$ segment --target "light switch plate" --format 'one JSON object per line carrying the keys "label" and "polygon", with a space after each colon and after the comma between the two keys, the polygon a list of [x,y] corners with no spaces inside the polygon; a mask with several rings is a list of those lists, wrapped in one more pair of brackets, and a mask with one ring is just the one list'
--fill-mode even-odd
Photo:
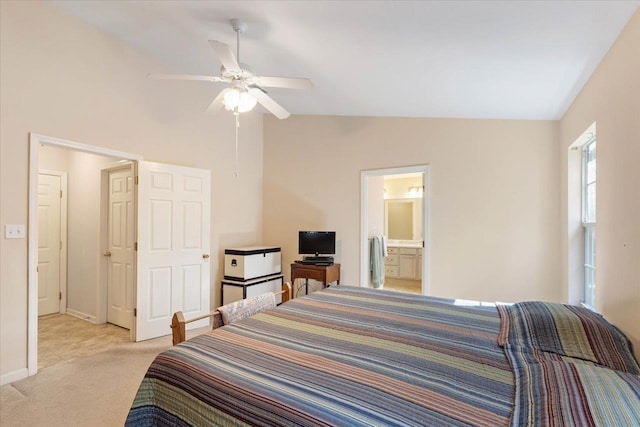
{"label": "light switch plate", "polygon": [[5,239],[22,239],[26,237],[26,229],[25,225],[19,225],[5,224]]}

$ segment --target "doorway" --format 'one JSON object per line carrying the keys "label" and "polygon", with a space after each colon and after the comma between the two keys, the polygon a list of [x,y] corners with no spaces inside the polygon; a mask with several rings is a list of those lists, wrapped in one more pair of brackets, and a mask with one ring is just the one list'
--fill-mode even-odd
{"label": "doorway", "polygon": [[[105,323],[106,318],[101,322],[99,318],[100,292],[95,290],[85,293],[89,286],[74,294],[74,305],[69,306],[69,282],[72,275],[78,283],[93,283],[95,287],[100,287],[101,263],[94,252],[87,245],[92,242],[95,246],[102,244],[100,236],[101,232],[100,165],[114,164],[118,159],[141,160],[141,156],[76,143],[36,134],[30,134],[29,189],[29,206],[28,245],[29,249],[28,292],[28,375],[34,375],[38,370],[39,321],[41,288],[48,280],[41,281],[42,268],[38,265],[42,255],[40,238],[45,216],[40,204],[41,182],[41,173],[52,169],[67,171],[69,184],[80,196],[74,198],[66,215],[68,220],[60,220],[61,230],[58,238],[63,244],[64,258],[71,249],[74,255],[74,263],[68,263],[63,258],[60,263],[60,273],[65,279],[61,281],[61,290],[57,295],[65,313],[95,323]],[[97,186],[90,187],[87,179],[83,178],[85,172],[89,169]],[[69,205],[67,188],[63,193],[61,208],[64,209]],[[74,247],[70,249],[68,236],[75,233],[80,235],[74,240]],[[80,225],[80,230],[70,231],[67,223]],[[90,310],[79,307],[78,301],[86,302]],[[80,156],[88,156],[97,161],[89,162]],[[102,299],[105,308],[101,310],[106,313],[106,299]],[[47,319],[47,323],[54,323],[54,319]],[[50,150],[52,154],[48,155],[44,150]],[[83,257],[78,263],[78,256]],[[42,183],[49,179],[44,177]],[[62,331],[63,335],[69,331]]]}
{"label": "doorway", "polygon": [[[134,205],[127,214],[134,229],[133,249],[135,253],[133,265],[133,318],[130,331],[131,340],[139,341],[170,334],[169,324],[173,312],[180,311],[192,318],[209,313],[210,302],[211,186],[211,174],[209,170],[143,161],[141,156],[31,133],[30,137],[29,178],[28,259],[28,305],[27,332],[28,376],[38,372],[38,231],[37,195],[40,152],[42,147],[55,147],[108,159],[98,170],[115,168],[114,159],[121,159],[132,163],[135,177]],[[101,182],[96,191],[85,193],[98,201],[89,203],[80,197],[78,209],[69,209],[69,214],[79,215],[84,221],[97,221],[98,225],[79,239],[79,254],[87,253],[87,261],[95,266],[90,268],[80,263],[80,268],[94,275],[87,280],[96,285],[87,296],[80,293],[67,301],[67,313],[71,312],[71,304],[90,307],[86,313],[95,312],[94,323],[105,324],[107,317],[107,280],[100,280],[108,269],[106,244],[107,226],[99,225],[110,202],[100,202],[103,186],[110,181],[98,172],[96,179]],[[208,318],[190,324],[192,329],[208,325]],[[97,212],[84,213],[85,206],[97,207]],[[124,298],[126,307],[127,292],[120,292],[120,301]],[[84,180],[72,181],[76,186],[85,184]],[[77,162],[80,167],[87,166],[85,162]],[[68,296],[71,289],[68,273]],[[127,199],[121,199],[125,206]],[[85,245],[92,239],[92,245]]]}
{"label": "doorway", "polygon": [[385,280],[382,288],[428,295],[429,263],[429,165],[403,167],[361,171],[361,286],[369,287],[372,282],[370,268],[370,239],[379,236],[385,236],[386,248],[387,252],[384,261],[384,272]]}
{"label": "doorway", "polygon": [[[132,242],[135,231],[133,227],[133,163],[114,162],[114,158],[70,149],[65,147],[41,146],[39,152],[38,197],[38,279],[38,369],[44,369],[62,362],[103,351],[111,346],[131,341],[133,278],[131,272],[133,261]],[[99,246],[115,253],[117,264],[112,267],[109,258],[101,259],[97,254]],[[110,300],[96,297],[99,281],[108,282]],[[104,305],[104,311],[111,312],[111,318],[97,320],[96,305]],[[113,184],[104,189],[101,181],[108,178],[110,170]],[[102,220],[110,223],[109,232],[103,232]],[[113,315],[114,309],[121,307],[124,315]],[[120,283],[131,288],[119,290]],[[109,268],[101,269],[103,263],[109,264]],[[101,202],[106,196],[108,203]],[[107,245],[109,235],[113,237]]]}

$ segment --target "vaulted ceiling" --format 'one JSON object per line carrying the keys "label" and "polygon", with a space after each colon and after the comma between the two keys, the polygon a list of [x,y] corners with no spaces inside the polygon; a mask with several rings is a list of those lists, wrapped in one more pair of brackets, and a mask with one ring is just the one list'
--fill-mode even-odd
{"label": "vaulted ceiling", "polygon": [[[164,69],[145,70],[150,73],[179,73],[219,75],[220,63],[206,41],[217,40],[235,47],[236,36],[229,22],[233,18],[242,19],[249,27],[241,37],[240,61],[252,67],[257,74],[271,76],[309,77],[316,86],[310,90],[270,89],[269,94],[293,114],[378,116],[530,119],[557,119],[561,117],[639,6],[640,1],[108,1],[74,1],[51,1],[58,7],[166,64]],[[166,81],[166,85],[220,85],[208,82]]]}

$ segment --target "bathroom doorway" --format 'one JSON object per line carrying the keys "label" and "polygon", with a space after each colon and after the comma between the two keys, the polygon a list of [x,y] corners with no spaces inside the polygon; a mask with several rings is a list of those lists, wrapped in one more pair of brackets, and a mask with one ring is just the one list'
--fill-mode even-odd
{"label": "bathroom doorway", "polygon": [[[428,295],[429,235],[428,231],[429,217],[429,169],[428,165],[361,171],[361,264],[360,285],[364,287],[373,287],[370,244],[372,238],[384,236],[385,248],[384,259],[375,261],[384,263],[384,272],[383,289]],[[380,281],[377,276],[375,283],[379,286]]]}

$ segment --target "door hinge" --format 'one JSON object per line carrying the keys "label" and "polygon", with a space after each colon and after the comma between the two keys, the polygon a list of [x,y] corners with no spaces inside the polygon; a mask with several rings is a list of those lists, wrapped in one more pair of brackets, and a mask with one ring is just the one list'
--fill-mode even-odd
{"label": "door hinge", "polygon": [[137,317],[137,308],[135,308],[134,307],[133,312],[134,317]]}
{"label": "door hinge", "polygon": [[59,292],[59,300],[62,300],[62,294],[63,293]]}
{"label": "door hinge", "polygon": [[137,176],[136,175],[134,181],[136,186],[137,184],[138,186],[139,181],[139,177]]}
{"label": "door hinge", "polygon": [[134,242],[134,251],[137,251],[138,249],[138,242]]}
{"label": "door hinge", "polygon": [[60,241],[60,247],[58,248],[62,249],[63,245],[62,241]]}
{"label": "door hinge", "polygon": [[60,190],[60,197],[61,199],[63,195],[63,191],[61,190]]}

